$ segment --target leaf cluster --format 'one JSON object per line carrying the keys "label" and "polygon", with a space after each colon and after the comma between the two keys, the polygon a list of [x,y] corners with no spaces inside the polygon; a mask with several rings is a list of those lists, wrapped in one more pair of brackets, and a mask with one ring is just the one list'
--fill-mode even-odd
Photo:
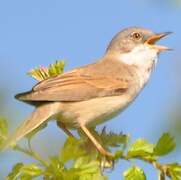
{"label": "leaf cluster", "polygon": [[[102,156],[101,156],[87,138],[80,133],[80,137],[78,138],[68,137],[65,142],[63,147],[60,149],[60,153],[56,156],[50,157],[48,161],[43,160],[39,155],[32,151],[32,148],[23,149],[21,146],[16,145],[14,149],[25,153],[40,162],[40,164],[28,164],[19,163],[15,164],[11,172],[6,178],[6,180],[30,180],[39,177],[46,180],[52,180],[56,179],[65,180],[69,179],[70,180],[108,180],[108,177],[103,174],[100,169],[100,165]],[[106,128],[103,128],[102,132],[98,133],[98,132],[92,129],[92,133],[98,138],[100,143],[103,144],[104,142],[104,147],[109,150],[115,150],[115,157],[111,160],[115,160],[115,165],[120,159],[128,161],[133,159],[137,159],[142,160],[146,163],[149,163],[159,170],[159,179],[164,180],[166,176],[174,180],[181,180],[181,165],[176,162],[168,164],[160,164],[158,160],[160,156],[163,156],[171,152],[175,148],[175,144],[174,140],[169,133],[165,133],[161,136],[156,144],[151,144],[145,139],[138,139],[134,142],[130,143],[130,139],[128,135],[121,134],[116,134],[112,132],[106,132]],[[128,169],[123,172],[123,176],[125,180],[146,180],[146,176],[143,169],[137,166],[135,162]],[[5,121],[3,120],[5,124],[1,126],[2,130],[6,125]],[[29,142],[31,136],[26,138]],[[3,129],[1,132],[5,132]]]}
{"label": "leaf cluster", "polygon": [[[60,151],[59,155],[55,156],[49,158],[49,161],[45,162],[44,160],[38,161],[42,164],[40,165],[30,164],[31,165],[26,165],[22,163],[18,163],[13,167],[12,171],[6,178],[6,180],[19,180],[17,179],[26,180],[30,180],[37,177],[42,177],[42,179],[49,180],[93,180],[91,179],[98,180],[108,180],[107,176],[102,175],[101,171],[99,170],[100,164],[98,159],[92,157],[95,155],[93,154],[89,156],[87,150],[83,148],[85,142],[81,139],[76,139],[72,137],[68,137],[63,147]],[[31,154],[32,157],[38,160],[36,154],[31,152],[28,149],[24,150],[21,148],[17,146],[17,148],[16,149],[21,151],[29,155]]]}
{"label": "leaf cluster", "polygon": [[[129,159],[136,158],[152,164],[153,166],[159,170],[159,180],[163,180],[167,177],[165,176],[169,177],[174,180],[180,180],[181,178],[181,166],[177,163],[165,164],[163,165],[159,163],[159,157],[162,156],[166,155],[173,151],[176,145],[174,141],[173,137],[171,137],[169,133],[163,133],[163,134],[159,139],[156,144],[151,144],[145,139],[139,139],[132,143],[128,148],[127,154],[122,158]],[[146,178],[144,171],[140,168],[136,166],[131,167],[131,168],[124,172],[124,176],[126,180],[130,180],[134,179],[131,177],[136,176],[140,176],[140,180],[144,179],[145,180]]]}
{"label": "leaf cluster", "polygon": [[65,64],[65,60],[59,60],[61,61],[56,61],[56,62],[51,64],[47,67],[42,67],[44,66],[37,68],[33,69],[29,72],[28,73],[30,76],[39,81],[41,81],[53,76],[55,76],[62,73],[64,69]]}

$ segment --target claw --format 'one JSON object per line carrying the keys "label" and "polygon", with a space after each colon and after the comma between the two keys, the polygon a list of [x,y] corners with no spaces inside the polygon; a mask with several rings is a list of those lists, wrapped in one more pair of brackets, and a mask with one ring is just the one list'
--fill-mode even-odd
{"label": "claw", "polygon": [[111,158],[107,156],[102,156],[100,162],[100,168],[101,172],[103,172],[105,168],[110,168],[111,172],[114,168],[114,160],[113,160],[111,156]]}

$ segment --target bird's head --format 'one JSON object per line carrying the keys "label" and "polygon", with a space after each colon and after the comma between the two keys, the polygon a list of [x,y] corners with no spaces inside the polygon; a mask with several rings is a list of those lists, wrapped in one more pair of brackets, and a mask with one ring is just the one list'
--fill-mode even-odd
{"label": "bird's head", "polygon": [[114,36],[109,45],[106,52],[106,55],[113,55],[129,64],[142,64],[144,60],[145,61],[152,61],[156,59],[160,51],[170,50],[172,49],[165,46],[157,45],[156,46],[156,42],[167,35],[171,33],[170,32],[158,33],[153,32],[147,29],[136,27],[132,27],[130,28],[125,29]]}

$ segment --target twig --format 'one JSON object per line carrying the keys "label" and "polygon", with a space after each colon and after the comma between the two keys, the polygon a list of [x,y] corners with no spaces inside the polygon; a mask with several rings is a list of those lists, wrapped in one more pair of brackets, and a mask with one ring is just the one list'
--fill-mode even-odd
{"label": "twig", "polygon": [[48,163],[45,161],[37,154],[31,150],[30,151],[27,149],[25,149],[21,147],[18,145],[16,145],[16,147],[14,149],[24,153],[30,156],[31,156],[38,161],[43,165],[46,167],[48,167]]}

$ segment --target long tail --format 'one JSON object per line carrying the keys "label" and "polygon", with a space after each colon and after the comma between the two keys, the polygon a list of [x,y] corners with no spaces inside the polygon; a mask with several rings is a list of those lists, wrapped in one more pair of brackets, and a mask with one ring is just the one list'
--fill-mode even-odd
{"label": "long tail", "polygon": [[58,106],[56,106],[60,104],[56,103],[45,103],[47,104],[43,104],[37,107],[27,119],[27,120],[24,121],[22,125],[19,126],[12,136],[9,137],[0,147],[0,151],[3,151],[11,145],[15,143],[21,138],[23,137],[30,132],[36,128],[44,122],[53,115],[57,113],[58,109]]}

